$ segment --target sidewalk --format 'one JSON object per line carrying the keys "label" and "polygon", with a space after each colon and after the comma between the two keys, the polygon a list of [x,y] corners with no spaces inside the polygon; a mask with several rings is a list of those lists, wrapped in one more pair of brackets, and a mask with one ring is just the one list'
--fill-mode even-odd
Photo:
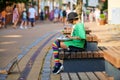
{"label": "sidewalk", "polygon": [[[31,68],[29,74],[27,74],[27,79],[30,80],[36,80],[38,79],[40,75],[40,71],[42,68],[43,62],[46,54],[51,44],[51,40],[47,40],[52,38],[50,37],[55,34],[55,33],[59,31],[64,27],[60,27],[64,25],[60,23],[57,23],[55,24],[49,21],[42,22],[44,23],[38,21],[35,27],[34,27],[30,29],[20,30],[22,29],[14,29],[10,26],[6,29],[1,29],[0,36],[1,37],[0,44],[1,49],[0,50],[1,60],[0,61],[1,65],[0,69],[1,68],[5,69],[4,68],[14,57],[18,56],[18,58],[19,58],[24,55],[24,56],[20,61],[18,64],[21,72],[23,71],[24,73],[24,69],[25,67],[29,67]],[[18,71],[18,69],[17,67],[13,69],[13,71],[9,74],[8,75],[7,80],[17,80],[19,78],[20,74]],[[1,80],[1,73],[0,75],[0,80]],[[16,42],[14,43],[9,43],[11,42]],[[34,61],[34,65],[33,62],[31,61]],[[4,62],[4,63],[1,62],[5,61]],[[7,44],[2,44],[5,43]],[[31,59],[32,56],[32,60]],[[4,80],[3,78],[2,80]],[[7,37],[4,37],[5,36]],[[27,65],[29,66],[26,66]],[[26,73],[25,74],[26,76]],[[3,76],[4,78],[4,75]]]}

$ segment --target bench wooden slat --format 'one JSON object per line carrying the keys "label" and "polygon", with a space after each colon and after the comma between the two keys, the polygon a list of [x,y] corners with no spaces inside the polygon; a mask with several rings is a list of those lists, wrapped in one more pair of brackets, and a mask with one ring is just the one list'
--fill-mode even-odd
{"label": "bench wooden slat", "polygon": [[92,38],[92,41],[98,41],[98,39],[96,35],[95,34],[91,34]]}
{"label": "bench wooden slat", "polygon": [[68,73],[61,73],[61,80],[70,80]]}
{"label": "bench wooden slat", "polygon": [[83,58],[87,58],[87,53],[88,52],[84,51],[81,53],[82,57]]}
{"label": "bench wooden slat", "polygon": [[107,47],[107,49],[101,48],[105,53],[104,54],[104,59],[111,63],[112,64],[117,68],[120,68],[120,54],[117,54],[120,52],[116,52],[114,49],[113,51],[111,47]]}
{"label": "bench wooden slat", "polygon": [[[112,48],[114,47],[106,47],[109,49],[109,53],[107,54],[111,55],[112,59],[110,59],[112,65],[113,64],[115,67],[120,68],[120,51],[119,53],[117,49],[117,51]],[[107,61],[109,58],[108,56],[108,58]],[[111,52],[111,53],[110,54],[110,52]],[[113,61],[112,62],[112,60],[113,60]]]}
{"label": "bench wooden slat", "polygon": [[64,51],[60,51],[59,53],[59,57],[60,59],[64,59]]}
{"label": "bench wooden slat", "polygon": [[87,40],[86,38],[87,41],[92,41],[92,36],[89,34],[87,34],[86,36]]}
{"label": "bench wooden slat", "polygon": [[64,53],[64,58],[70,59],[71,57],[71,53],[69,52],[64,52],[65,54]]}
{"label": "bench wooden slat", "polygon": [[89,79],[85,73],[83,72],[79,72],[78,74],[81,80],[89,80]]}
{"label": "bench wooden slat", "polygon": [[88,59],[89,58],[93,58],[94,54],[92,54],[93,52],[92,51],[88,51],[87,54]]}
{"label": "bench wooden slat", "polygon": [[98,51],[94,51],[93,50],[94,58],[99,58],[99,55]]}
{"label": "bench wooden slat", "polygon": [[120,48],[113,46],[115,47],[109,47],[110,49],[114,51],[118,54],[120,55]]}
{"label": "bench wooden slat", "polygon": [[76,73],[78,72],[72,73],[74,72],[70,73],[65,72],[61,73],[61,79],[59,80],[114,80],[113,77],[108,76],[105,72],[101,71],[103,72],[96,71],[98,72],[80,72]]}
{"label": "bench wooden slat", "polygon": [[77,56],[75,52],[71,52],[71,58],[73,58],[73,59],[77,57]]}
{"label": "bench wooden slat", "polygon": [[94,72],[99,79],[102,80],[108,80],[109,79],[104,73],[100,72]]}
{"label": "bench wooden slat", "polygon": [[78,58],[82,58],[81,52],[76,52],[77,59]]}
{"label": "bench wooden slat", "polygon": [[86,72],[86,73],[90,80],[99,80],[95,75],[93,72]]}
{"label": "bench wooden slat", "polygon": [[71,80],[79,80],[79,79],[76,73],[69,73]]}
{"label": "bench wooden slat", "polygon": [[99,47],[98,46],[98,51],[100,55],[100,57],[104,57],[104,51],[102,49],[101,51]]}

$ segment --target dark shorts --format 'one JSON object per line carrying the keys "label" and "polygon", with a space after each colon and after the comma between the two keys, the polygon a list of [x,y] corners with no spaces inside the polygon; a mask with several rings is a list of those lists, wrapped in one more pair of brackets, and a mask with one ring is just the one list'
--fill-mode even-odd
{"label": "dark shorts", "polygon": [[29,18],[30,23],[31,22],[35,22],[35,18]]}
{"label": "dark shorts", "polygon": [[27,21],[27,18],[22,18],[22,21]]}
{"label": "dark shorts", "polygon": [[4,18],[2,18],[2,22],[5,22],[6,19]]}

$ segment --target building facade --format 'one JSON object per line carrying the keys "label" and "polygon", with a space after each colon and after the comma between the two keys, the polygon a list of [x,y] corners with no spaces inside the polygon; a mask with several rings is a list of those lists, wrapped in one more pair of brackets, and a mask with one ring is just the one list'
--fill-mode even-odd
{"label": "building facade", "polygon": [[111,24],[120,24],[120,4],[119,0],[108,0],[108,23]]}

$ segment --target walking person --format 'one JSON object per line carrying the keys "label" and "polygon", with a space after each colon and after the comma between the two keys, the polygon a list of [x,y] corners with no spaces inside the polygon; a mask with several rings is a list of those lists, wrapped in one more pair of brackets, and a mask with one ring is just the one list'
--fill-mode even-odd
{"label": "walking person", "polygon": [[89,17],[89,21],[92,22],[93,22],[94,16],[93,10],[90,10]]}
{"label": "walking person", "polygon": [[72,31],[71,34],[72,35],[66,36],[71,39],[73,40],[67,41],[62,41],[56,40],[52,45],[53,52],[54,58],[54,64],[55,62],[54,66],[53,71],[54,74],[58,74],[63,68],[63,66],[61,62],[60,61],[58,52],[58,48],[60,48],[60,47],[64,49],[67,49],[71,47],[69,46],[72,46],[78,48],[82,51],[84,50],[85,46],[86,36],[85,31],[84,24],[79,22],[79,20],[78,16],[76,12],[70,12],[68,15],[68,20],[72,25],[73,23],[73,27],[74,26]]}
{"label": "walking person", "polygon": [[14,5],[13,10],[13,19],[12,20],[13,24],[13,28],[16,29],[17,27],[16,26],[19,20],[19,14],[18,10],[17,5]]}
{"label": "walking person", "polygon": [[2,27],[2,16],[0,11],[0,30]]}
{"label": "walking person", "polygon": [[58,22],[59,18],[59,10],[57,6],[54,11],[54,23],[57,22]]}
{"label": "walking person", "polygon": [[100,9],[98,8],[96,8],[94,14],[96,23],[98,24],[96,25],[99,25],[100,15]]}
{"label": "walking person", "polygon": [[43,10],[41,10],[40,15],[40,20],[43,21],[44,19],[44,14]]}
{"label": "walking person", "polygon": [[[66,13],[66,20],[68,17],[68,15],[71,11],[69,7],[67,7],[66,11],[65,9]],[[67,24],[68,24],[67,20],[66,23]]]}
{"label": "walking person", "polygon": [[54,19],[54,10],[51,10],[49,18],[50,21],[53,21]]}
{"label": "walking person", "polygon": [[27,29],[27,14],[26,9],[25,7],[22,13],[22,21],[20,25],[20,29]]}
{"label": "walking person", "polygon": [[67,14],[66,10],[63,10],[62,15],[63,13],[63,25],[66,25],[66,18]]}
{"label": "walking person", "polygon": [[1,28],[7,28],[6,25],[6,17],[7,13],[5,7],[1,13]]}
{"label": "walking person", "polygon": [[60,15],[59,20],[61,22],[63,22],[63,10],[61,8],[59,14]]}
{"label": "walking person", "polygon": [[35,23],[36,14],[36,10],[34,9],[32,5],[30,5],[30,9],[29,7],[28,12],[29,24],[31,24],[31,27],[34,27]]}

